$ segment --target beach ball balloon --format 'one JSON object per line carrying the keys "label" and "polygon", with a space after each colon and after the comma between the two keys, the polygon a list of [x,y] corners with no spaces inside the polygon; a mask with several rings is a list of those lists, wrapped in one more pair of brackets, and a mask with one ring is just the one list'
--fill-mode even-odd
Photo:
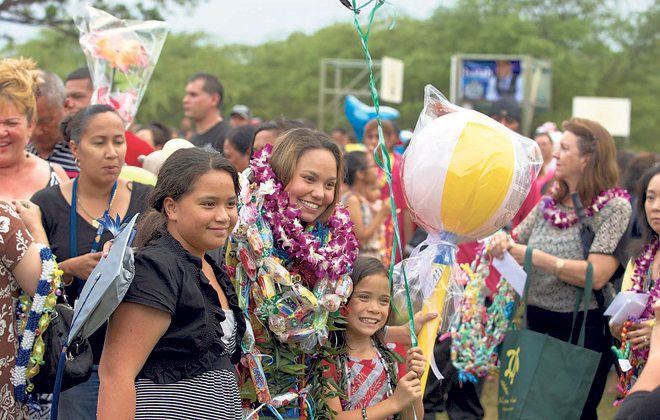
{"label": "beach ball balloon", "polygon": [[425,88],[425,107],[402,161],[401,174],[404,195],[414,220],[426,230],[456,244],[470,242],[491,235],[511,221],[523,203],[542,165],[540,150],[534,141],[512,131],[501,124],[478,112],[458,107],[448,102],[444,96],[431,85]]}

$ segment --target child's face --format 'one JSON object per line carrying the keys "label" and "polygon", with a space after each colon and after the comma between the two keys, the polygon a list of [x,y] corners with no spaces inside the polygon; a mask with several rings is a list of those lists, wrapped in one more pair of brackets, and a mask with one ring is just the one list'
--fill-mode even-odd
{"label": "child's face", "polygon": [[388,277],[382,274],[375,274],[364,278],[358,282],[354,289],[347,307],[348,312],[346,329],[351,334],[362,336],[371,336],[385,326],[389,315],[390,302],[389,283]]}
{"label": "child's face", "polygon": [[334,156],[330,151],[323,149],[314,149],[304,152],[300,157],[295,171],[291,180],[285,188],[289,195],[290,204],[301,209],[301,220],[308,223],[316,221],[326,210],[333,201],[337,184],[337,166]]}
{"label": "child's face", "polygon": [[369,202],[374,203],[378,201],[380,199],[381,195],[381,190],[379,187],[377,182],[374,182],[374,183],[368,186],[367,189],[367,194],[366,198]]}

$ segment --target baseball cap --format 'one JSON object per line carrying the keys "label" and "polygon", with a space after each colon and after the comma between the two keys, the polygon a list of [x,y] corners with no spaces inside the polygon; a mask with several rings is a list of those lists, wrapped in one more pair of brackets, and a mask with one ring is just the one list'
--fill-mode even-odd
{"label": "baseball cap", "polygon": [[246,120],[250,120],[251,118],[251,113],[248,107],[244,105],[235,105],[232,109],[230,115],[238,115],[240,116]]}
{"label": "baseball cap", "polygon": [[490,109],[489,113],[489,117],[502,116],[509,117],[514,119],[520,123],[521,121],[521,108],[513,99],[505,98],[493,103]]}

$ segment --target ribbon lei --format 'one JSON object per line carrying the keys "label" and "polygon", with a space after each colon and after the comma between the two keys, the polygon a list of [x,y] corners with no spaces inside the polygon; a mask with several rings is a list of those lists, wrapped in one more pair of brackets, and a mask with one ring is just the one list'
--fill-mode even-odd
{"label": "ribbon lei", "polygon": [[[392,187],[392,181],[391,164],[388,152],[385,147],[384,138],[380,116],[380,109],[379,98],[373,74],[372,59],[368,47],[368,40],[373,21],[376,11],[384,5],[389,3],[383,0],[371,0],[359,7],[356,5],[356,0],[352,0],[352,10],[354,14],[354,25],[360,36],[369,72],[369,84],[373,102],[376,112],[379,139],[377,148],[374,151],[374,156],[379,167],[385,172],[387,181],[389,186],[390,206],[391,204],[394,232],[394,242],[392,248],[389,273],[390,285],[390,290],[392,290],[392,281],[397,249],[403,258],[403,251],[401,245],[401,238],[398,226],[398,220]],[[409,323],[411,338],[411,342],[414,348],[418,343],[414,323],[414,317],[406,274],[404,268],[403,273],[408,309]],[[368,17],[368,21],[366,33],[363,31],[358,19],[358,15],[362,9],[371,3],[375,3]],[[378,155],[378,150],[380,150],[383,157],[382,161]],[[393,305],[396,312],[401,315],[395,305]],[[394,27],[395,21],[393,20],[390,30]]]}

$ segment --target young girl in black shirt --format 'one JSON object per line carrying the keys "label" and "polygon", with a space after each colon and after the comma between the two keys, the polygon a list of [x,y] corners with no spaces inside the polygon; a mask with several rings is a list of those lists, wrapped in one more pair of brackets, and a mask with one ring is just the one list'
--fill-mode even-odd
{"label": "young girl in black shirt", "polygon": [[207,149],[192,148],[180,150],[171,155],[160,170],[156,186],[149,198],[150,211],[139,224],[136,245],[141,248],[135,256],[135,277],[123,301],[111,317],[99,371],[100,381],[98,419],[233,419],[240,418],[240,398],[233,366],[240,358],[240,342],[245,331],[245,322],[238,305],[238,300],[227,274],[204,252],[222,247],[237,221],[238,178],[235,168],[218,152]]}

